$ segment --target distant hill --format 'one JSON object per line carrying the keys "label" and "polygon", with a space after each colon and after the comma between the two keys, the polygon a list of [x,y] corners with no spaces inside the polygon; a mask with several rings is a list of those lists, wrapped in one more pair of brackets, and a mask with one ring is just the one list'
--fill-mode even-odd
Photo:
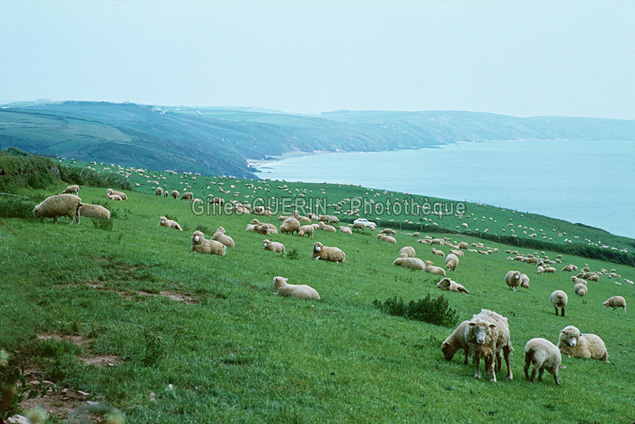
{"label": "distant hill", "polygon": [[289,114],[253,108],[183,107],[148,106],[129,103],[83,102],[70,101],[57,103],[21,103],[3,106],[0,110],[0,149],[12,146],[31,152],[45,155],[113,163],[159,170],[191,171],[214,175],[228,175],[253,178],[255,169],[249,167],[246,159],[262,159],[291,152],[334,151],[376,151],[430,147],[461,141],[485,141],[543,139],[592,139],[596,140],[635,139],[635,121],[582,118],[546,117],[523,118],[483,113],[448,111],[413,112],[341,111],[325,113],[318,116]]}

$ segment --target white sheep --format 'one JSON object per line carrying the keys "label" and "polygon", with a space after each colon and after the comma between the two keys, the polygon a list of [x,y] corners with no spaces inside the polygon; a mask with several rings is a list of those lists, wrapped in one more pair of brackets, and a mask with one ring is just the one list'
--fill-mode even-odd
{"label": "white sheep", "polygon": [[458,244],[458,248],[461,249],[465,250],[468,249],[469,246],[467,242],[461,242]]}
{"label": "white sheep", "polygon": [[293,297],[301,299],[309,299],[320,300],[320,297],[317,291],[311,287],[307,285],[296,285],[288,284],[288,279],[277,275],[274,279],[274,286],[277,290],[276,294],[285,297]]}
{"label": "white sheep", "polygon": [[457,292],[461,292],[465,293],[470,294],[470,293],[465,287],[447,277],[442,279],[435,285],[440,289],[445,290]]}
{"label": "white sheep", "polygon": [[406,268],[425,271],[426,267],[425,263],[421,259],[409,257],[401,257],[393,260],[393,265],[401,266]]}
{"label": "white sheep", "polygon": [[78,195],[80,188],[78,185],[68,185],[63,192],[63,194],[71,194]]}
{"label": "white sheep", "polygon": [[464,364],[468,364],[468,358],[470,350],[467,342],[465,338],[466,328],[469,324],[470,321],[464,320],[453,332],[453,333],[444,340],[441,346],[442,351],[446,360],[451,361],[453,357],[458,350],[463,349],[465,357]]}
{"label": "white sheep", "polygon": [[175,199],[177,199],[179,196],[179,191],[177,190],[172,190],[171,193],[171,197]]}
{"label": "white sheep", "polygon": [[120,201],[124,200],[121,196],[112,194],[111,195],[107,195],[107,198],[111,200]]}
{"label": "white sheep", "polygon": [[348,234],[352,234],[352,230],[351,227],[345,226],[339,226],[339,229],[341,233]]}
{"label": "white sheep", "polygon": [[446,273],[444,269],[440,267],[432,265],[432,262],[428,260],[429,261],[425,261],[426,266],[425,271],[429,273],[439,275],[446,276]]}
{"label": "white sheep", "polygon": [[319,226],[318,228],[323,231],[330,232],[336,232],[336,228],[334,226],[326,224],[323,223],[325,222],[319,222]]}
{"label": "white sheep", "polygon": [[611,307],[613,311],[614,310],[620,307],[622,307],[625,314],[626,303],[625,298],[621,296],[613,296],[602,303],[604,307]]}
{"label": "white sheep", "polygon": [[587,292],[587,285],[582,283],[576,283],[574,287],[574,290],[575,294],[581,297],[583,297]]}
{"label": "white sheep", "polygon": [[443,251],[433,248],[432,249],[432,253],[435,255],[442,257],[446,256],[445,255]]}
{"label": "white sheep", "polygon": [[104,207],[100,205],[96,205],[92,204],[82,203],[79,208],[79,212],[82,217],[85,217],[99,219],[106,219],[106,220],[110,219],[110,211]]}
{"label": "white sheep", "polygon": [[107,196],[118,196],[122,199],[120,200],[127,200],[127,195],[123,192],[119,191],[115,191],[109,188],[108,190],[107,188]]}
{"label": "white sheep", "polygon": [[396,244],[396,240],[394,237],[390,236],[381,233],[377,235],[377,238],[382,241],[385,241],[391,243]]}
{"label": "white sheep", "polygon": [[414,258],[416,253],[414,248],[410,246],[405,246],[399,250],[399,257],[402,258]]}
{"label": "white sheep", "polygon": [[159,226],[176,229],[180,231],[182,231],[182,229],[180,225],[175,221],[167,218],[161,215],[160,219]]}
{"label": "white sheep", "polygon": [[516,288],[520,286],[521,284],[521,273],[518,271],[511,270],[506,273],[506,274],[504,278],[505,282],[510,288],[511,290],[516,291]]}
{"label": "white sheep", "polygon": [[554,305],[556,315],[558,316],[558,308],[561,307],[562,317],[566,316],[565,315],[565,309],[567,305],[568,301],[568,296],[564,291],[560,290],[556,290],[551,293],[550,297],[553,307]]}
{"label": "white sheep", "polygon": [[50,196],[32,209],[34,214],[37,219],[46,218],[53,218],[54,223],[57,223],[57,218],[60,216],[66,216],[70,218],[69,224],[72,224],[74,219],[78,225],[80,222],[80,216],[81,198],[75,195],[69,194],[62,194]]}
{"label": "white sheep", "polygon": [[608,362],[608,352],[602,339],[598,335],[587,333],[580,333],[579,329],[574,326],[566,326],[560,333],[558,347],[562,353],[572,357],[577,357],[589,359],[596,359]]}
{"label": "white sheep", "polygon": [[458,266],[459,262],[459,259],[455,254],[451,253],[446,256],[445,261],[446,265],[446,269],[449,270],[455,271]]}
{"label": "white sheep", "polygon": [[183,200],[188,200],[192,201],[193,199],[193,193],[191,192],[185,192],[181,195],[180,199]]}
{"label": "white sheep", "polygon": [[[561,366],[561,354],[559,349],[551,342],[543,338],[533,338],[526,343],[525,348],[525,363],[524,370],[526,378],[533,383],[538,370],[538,381],[540,382],[545,369],[553,375],[555,380],[556,385],[559,385],[558,371]],[[533,364],[533,369],[530,378],[528,371],[531,364]]]}
{"label": "white sheep", "polygon": [[155,195],[160,196],[162,196],[164,191],[163,190],[161,187],[157,187],[155,191]]}
{"label": "white sheep", "polygon": [[319,242],[315,242],[313,248],[313,258],[317,260],[321,259],[323,260],[341,263],[345,262],[346,255],[340,248],[334,247],[325,246]]}
{"label": "white sheep", "polygon": [[520,275],[520,286],[524,288],[529,288],[530,281],[529,277],[525,274],[524,273]]}
{"label": "white sheep", "polygon": [[544,270],[543,266],[538,266],[537,269],[537,273],[539,274],[543,274]]}
{"label": "white sheep", "polygon": [[545,267],[544,266],[543,273],[550,273],[555,274],[556,272],[556,268],[549,266]]}
{"label": "white sheep", "polygon": [[235,243],[233,239],[225,234],[225,230],[221,225],[216,231],[212,237],[212,241],[213,240],[217,241],[228,247],[235,247]]}
{"label": "white sheep", "polygon": [[285,233],[291,233],[291,234],[300,232],[299,231],[300,226],[300,222],[296,219],[292,217],[288,217],[290,218],[285,219],[281,225],[280,228],[280,232],[284,234]]}
{"label": "white sheep", "polygon": [[193,232],[191,242],[192,242],[191,251],[200,253],[204,253],[216,255],[221,256],[225,256],[226,250],[226,246],[223,244],[215,240],[209,240],[205,238],[204,233],[197,231]]}
{"label": "white sheep", "polygon": [[473,353],[475,365],[475,378],[480,378],[480,358],[484,356],[486,372],[490,373],[492,377],[492,381],[496,382],[496,377],[495,372],[502,369],[501,352],[503,353],[507,367],[508,372],[507,377],[512,380],[513,377],[509,357],[513,349],[511,342],[508,323],[506,318],[492,311],[482,309],[480,313],[474,315],[468,324],[465,330],[465,339]]}
{"label": "white sheep", "polygon": [[462,257],[464,256],[464,252],[462,250],[450,249],[450,253],[456,255],[458,257]]}
{"label": "white sheep", "polygon": [[267,239],[263,241],[264,249],[270,251],[280,253],[285,251],[285,247],[284,244],[277,242],[273,242]]}
{"label": "white sheep", "polygon": [[314,232],[315,228],[311,225],[304,225],[300,227],[298,231],[298,236],[304,237],[306,235],[311,237],[312,239]]}

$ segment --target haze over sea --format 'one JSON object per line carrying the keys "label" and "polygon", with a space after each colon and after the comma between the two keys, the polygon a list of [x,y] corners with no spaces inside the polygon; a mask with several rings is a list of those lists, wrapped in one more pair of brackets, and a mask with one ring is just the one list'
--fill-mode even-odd
{"label": "haze over sea", "polygon": [[591,141],[569,140],[533,141],[505,141],[482,143],[460,143],[417,150],[379,152],[327,153],[285,158],[273,161],[258,162],[258,177],[278,180],[351,184],[462,201],[477,202],[520,211],[535,213],[601,228],[615,234],[635,238],[635,141]]}

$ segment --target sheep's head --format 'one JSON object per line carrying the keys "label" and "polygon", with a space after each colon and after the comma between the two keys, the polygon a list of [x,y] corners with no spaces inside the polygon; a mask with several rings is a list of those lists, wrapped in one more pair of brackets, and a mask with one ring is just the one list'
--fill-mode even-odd
{"label": "sheep's head", "polygon": [[444,341],[441,346],[441,349],[443,353],[446,360],[449,361],[451,360],[458,349],[450,344],[446,341]]}
{"label": "sheep's head", "polygon": [[216,231],[218,233],[225,233],[225,229],[221,226],[220,225]]}
{"label": "sheep's head", "polygon": [[441,288],[447,288],[451,285],[451,281],[450,278],[444,278],[437,283],[437,286]]}
{"label": "sheep's head", "polygon": [[270,242],[269,240],[264,240],[263,242],[265,250],[266,248],[267,250],[267,247]]}
{"label": "sheep's head", "polygon": [[318,242],[317,241],[314,245],[313,250],[314,252],[318,252],[319,253],[322,249],[323,246],[322,243]]}
{"label": "sheep's head", "polygon": [[560,336],[560,340],[572,347],[574,347],[578,344],[580,335],[580,331],[576,327],[572,326],[566,326],[561,332]]}
{"label": "sheep's head", "polygon": [[161,218],[160,216],[160,221],[159,226],[165,226],[167,219],[167,218],[162,216]]}
{"label": "sheep's head", "polygon": [[196,231],[192,233],[192,244],[199,244],[203,241],[204,237],[204,233],[203,233],[200,231]]}
{"label": "sheep's head", "polygon": [[111,189],[107,189],[107,194],[110,195],[112,194],[113,190]]}
{"label": "sheep's head", "polygon": [[495,329],[496,325],[482,320],[476,320],[474,321],[470,321],[468,325],[473,333],[476,344],[482,345],[487,342],[490,338],[488,332],[491,330]]}
{"label": "sheep's head", "polygon": [[287,284],[288,278],[286,278],[279,276],[275,276],[273,280],[275,289],[279,289]]}

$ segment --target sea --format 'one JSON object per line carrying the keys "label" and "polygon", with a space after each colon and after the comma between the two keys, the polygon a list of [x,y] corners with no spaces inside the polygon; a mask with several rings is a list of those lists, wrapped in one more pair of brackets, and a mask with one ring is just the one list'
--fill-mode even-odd
{"label": "sea", "polygon": [[463,142],[431,148],[377,152],[320,153],[283,157],[275,160],[255,161],[259,178],[292,181],[342,183],[461,201],[476,202],[523,212],[529,212],[601,228],[614,234],[635,238],[635,140],[624,141],[550,140],[529,140],[525,141]]}

